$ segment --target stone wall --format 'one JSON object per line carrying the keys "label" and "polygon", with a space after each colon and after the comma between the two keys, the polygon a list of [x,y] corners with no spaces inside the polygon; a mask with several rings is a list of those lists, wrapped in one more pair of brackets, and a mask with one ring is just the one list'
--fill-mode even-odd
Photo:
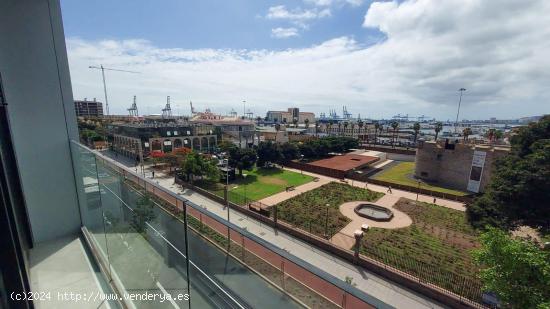
{"label": "stone wall", "polygon": [[460,143],[454,144],[450,147],[445,147],[445,143],[426,142],[419,145],[416,154],[416,165],[415,176],[422,179],[461,190],[466,190],[468,183],[474,151],[476,150],[486,152],[486,157],[479,191],[483,191],[490,180],[496,159],[506,154],[509,150],[505,148],[481,145],[472,145]]}

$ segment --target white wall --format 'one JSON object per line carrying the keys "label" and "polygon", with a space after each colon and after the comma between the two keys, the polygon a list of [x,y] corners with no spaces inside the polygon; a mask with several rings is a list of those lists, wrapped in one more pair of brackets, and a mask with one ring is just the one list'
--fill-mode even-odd
{"label": "white wall", "polygon": [[68,138],[77,139],[77,128],[60,9],[58,0],[0,0],[0,66],[8,108],[8,113],[17,162],[34,240],[38,242],[77,232],[81,225]]}

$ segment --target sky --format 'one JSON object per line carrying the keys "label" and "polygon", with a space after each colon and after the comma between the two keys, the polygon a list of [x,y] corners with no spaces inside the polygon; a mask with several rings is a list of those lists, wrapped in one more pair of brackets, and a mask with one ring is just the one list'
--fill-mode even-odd
{"label": "sky", "polygon": [[224,115],[234,110],[242,114],[243,108],[263,117],[268,110],[284,110],[290,106],[318,114],[334,109],[340,116],[344,105],[356,118],[389,118],[397,114],[452,120],[456,117],[460,88],[464,88],[460,119],[508,119],[550,113],[550,0],[415,0],[393,1],[343,0],[234,0],[230,1],[216,0],[116,0],[61,0],[62,11],[74,97],[104,100],[101,73],[88,67],[101,64],[109,68],[140,72],[134,73],[106,71],[110,114],[126,114],[135,94],[140,114],[159,113],[170,95],[173,114],[190,114],[189,101],[200,111],[207,108]]}

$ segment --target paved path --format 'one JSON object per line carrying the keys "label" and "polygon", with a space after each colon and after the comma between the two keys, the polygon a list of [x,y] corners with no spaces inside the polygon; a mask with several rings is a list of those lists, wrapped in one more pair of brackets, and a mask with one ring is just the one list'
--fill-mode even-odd
{"label": "paved path", "polygon": [[332,180],[326,179],[319,179],[319,181],[312,181],[297,187],[291,191],[284,191],[273,195],[258,201],[264,204],[271,206],[291,198],[296,196],[302,193],[312,190],[330,182]]}
{"label": "paved path", "polygon": [[[276,230],[235,210],[230,209],[230,221],[236,225],[246,230],[318,268],[326,271],[337,278],[343,280],[347,277],[351,277],[357,288],[397,308],[445,308],[441,304],[376,275],[319,249],[294,237]],[[191,201],[204,207],[209,211],[223,218],[227,218],[227,209],[222,205],[191,190],[182,190],[180,186],[173,184],[173,177],[167,177],[163,178],[155,177],[157,183]],[[156,177],[161,173],[155,172]]]}
{"label": "paved path", "polygon": [[[430,203],[434,203],[434,198],[431,196],[422,194],[418,194],[411,192],[396,189],[392,189],[392,193],[388,193],[388,187],[357,181],[348,180],[348,184],[358,187],[367,188],[373,191],[380,192],[396,197],[397,199],[402,197],[414,200],[418,197],[418,201]],[[465,211],[465,207],[464,203],[459,202],[440,198],[436,198],[435,204],[445,207],[461,211]],[[318,177],[321,179],[325,179],[331,181],[340,181],[340,179],[330,177],[322,175],[312,173],[304,171],[303,173],[314,177]],[[294,169],[285,167],[285,169],[292,171],[299,172],[299,170]]]}

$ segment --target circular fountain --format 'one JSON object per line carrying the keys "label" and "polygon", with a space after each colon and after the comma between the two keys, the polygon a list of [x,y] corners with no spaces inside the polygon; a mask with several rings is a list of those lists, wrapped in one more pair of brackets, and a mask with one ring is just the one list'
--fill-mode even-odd
{"label": "circular fountain", "polygon": [[389,221],[393,218],[393,213],[390,209],[380,206],[368,203],[363,203],[358,205],[354,208],[354,212],[358,215],[362,217],[370,219],[376,221],[380,221],[384,222]]}

